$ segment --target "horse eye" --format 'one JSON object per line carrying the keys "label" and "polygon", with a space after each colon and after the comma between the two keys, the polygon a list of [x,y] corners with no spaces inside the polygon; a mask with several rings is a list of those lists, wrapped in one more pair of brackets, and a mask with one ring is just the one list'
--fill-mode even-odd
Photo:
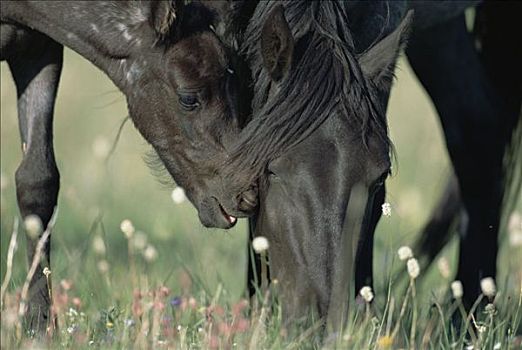
{"label": "horse eye", "polygon": [[383,186],[387,178],[390,174],[390,171],[388,170],[382,174],[374,183],[373,186],[378,188]]}
{"label": "horse eye", "polygon": [[179,95],[179,102],[182,108],[188,111],[192,111],[197,108],[200,104],[198,99],[196,95]]}

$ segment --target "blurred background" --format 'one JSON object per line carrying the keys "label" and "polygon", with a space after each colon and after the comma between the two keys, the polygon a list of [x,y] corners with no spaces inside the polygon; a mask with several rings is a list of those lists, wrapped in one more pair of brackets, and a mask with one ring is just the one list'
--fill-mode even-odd
{"label": "blurred background", "polygon": [[[130,122],[126,122],[114,153],[106,159],[122,121],[127,115],[125,99],[107,77],[88,62],[67,49],[55,112],[55,152],[61,175],[58,220],[52,236],[52,276],[55,281],[71,279],[87,304],[107,305],[128,296],[130,275],[126,239],[120,230],[121,220],[130,219],[137,230],[144,233],[148,242],[157,250],[157,260],[139,265],[154,282],[165,284],[179,293],[192,285],[195,290],[215,291],[219,282],[224,286],[224,292],[233,300],[241,297],[245,286],[247,233],[245,219],[230,231],[206,229],[199,223],[196,212],[189,202],[175,203],[171,197],[172,188],[165,188],[153,177],[142,158],[150,148]],[[414,77],[406,61],[401,59],[397,72],[397,80],[392,93],[389,111],[390,134],[396,149],[397,159],[393,166],[393,175],[387,183],[387,201],[392,205],[392,216],[382,218],[377,230],[375,261],[376,294],[384,295],[392,261],[396,256],[396,249],[402,245],[413,245],[417,233],[429,215],[451,171],[438,120],[430,102]],[[14,219],[20,215],[16,203],[14,174],[22,156],[17,123],[16,92],[7,64],[1,63],[1,276],[5,275],[6,253]],[[455,264],[456,244],[454,239],[422,285],[428,289],[442,285],[441,277],[451,281]],[[500,254],[500,281],[505,281],[508,273],[514,276],[521,271],[516,262],[521,258],[520,247],[511,243],[503,231]],[[20,234],[10,290],[20,288],[26,276],[25,237]],[[94,237],[101,237],[105,244],[105,253],[93,247]],[[100,270],[99,260],[107,260],[109,273]],[[520,283],[518,276],[505,283]],[[520,200],[516,207],[519,212],[522,207]]]}

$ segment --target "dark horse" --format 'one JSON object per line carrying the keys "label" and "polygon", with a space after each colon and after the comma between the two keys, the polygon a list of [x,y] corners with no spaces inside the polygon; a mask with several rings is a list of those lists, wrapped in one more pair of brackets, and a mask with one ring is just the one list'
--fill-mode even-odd
{"label": "dark horse", "polygon": [[[255,87],[253,119],[244,130],[235,154],[250,150],[248,157],[238,157],[233,169],[243,166],[260,176],[260,206],[258,214],[252,221],[252,235],[268,236],[271,275],[277,278],[283,290],[283,303],[288,317],[302,315],[312,304],[321,317],[329,317],[337,324],[342,319],[348,299],[351,277],[355,275],[355,290],[372,283],[373,236],[385,197],[384,182],[389,173],[391,144],[387,136],[385,114],[396,58],[411,25],[413,32],[406,54],[418,77],[432,98],[441,118],[450,155],[459,181],[462,199],[469,221],[462,235],[457,279],[464,283],[466,301],[473,301],[480,292],[479,282],[482,278],[495,275],[497,240],[502,203],[510,169],[503,166],[504,155],[520,160],[510,147],[513,132],[520,120],[521,80],[519,63],[522,59],[519,46],[512,48],[501,40],[514,31],[520,4],[486,4],[478,9],[481,49],[477,50],[465,24],[463,10],[474,2],[315,2],[259,2],[246,32],[240,37],[251,66]],[[407,12],[410,7],[417,12],[414,23]],[[249,285],[252,290],[253,272],[249,270]]]}
{"label": "dark horse", "polygon": [[[384,200],[383,183],[390,170],[390,149],[385,116],[386,99],[391,83],[396,58],[405,40],[411,20],[411,14],[393,31],[358,56],[354,49],[354,39],[351,32],[348,7],[344,2],[331,1],[326,3],[300,2],[285,2],[284,7],[269,3],[259,3],[255,17],[247,31],[245,40],[256,84],[253,111],[255,121],[258,116],[275,119],[275,115],[281,114],[295,123],[289,126],[294,130],[283,130],[282,137],[285,143],[275,144],[279,152],[271,154],[267,166],[268,177],[260,183],[261,206],[253,228],[254,235],[265,235],[270,243],[270,274],[280,282],[287,318],[291,319],[308,314],[310,305],[316,306],[320,317],[330,317],[332,325],[339,325],[348,301],[351,262],[361,231],[373,230],[379,215],[378,209]],[[248,39],[258,37],[262,45],[256,46]],[[277,48],[277,42],[283,43],[286,49]]]}
{"label": "dark horse", "polygon": [[[37,215],[46,228],[56,205],[59,188],[59,174],[54,157],[52,125],[54,105],[62,64],[64,46],[73,49],[105,72],[126,97],[130,116],[138,130],[153,147],[164,165],[177,184],[185,189],[189,198],[198,210],[201,222],[206,226],[228,228],[234,225],[237,217],[247,216],[256,205],[256,190],[248,189],[239,195],[233,194],[222,176],[222,168],[229,149],[248,113],[249,103],[239,92],[248,90],[239,86],[237,69],[242,67],[214,32],[212,12],[199,3],[184,5],[184,1],[48,1],[1,1],[1,59],[7,61],[17,87],[19,123],[22,143],[23,159],[16,173],[17,199],[22,216]],[[42,273],[44,267],[49,266],[50,244],[48,240],[44,250],[45,257],[32,280],[28,315],[31,329],[45,329],[49,315],[49,299],[47,283]],[[28,240],[28,256],[31,262],[35,253],[36,241]]]}

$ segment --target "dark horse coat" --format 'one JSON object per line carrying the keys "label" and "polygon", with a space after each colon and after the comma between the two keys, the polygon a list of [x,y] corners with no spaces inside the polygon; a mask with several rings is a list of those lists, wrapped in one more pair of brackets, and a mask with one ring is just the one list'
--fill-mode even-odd
{"label": "dark horse coat", "polygon": [[[240,91],[248,91],[248,86],[240,86],[241,65],[215,34],[211,11],[198,3],[185,5],[183,1],[1,1],[1,59],[7,61],[17,88],[19,121],[23,155],[23,159],[16,173],[17,197],[22,216],[37,215],[45,228],[53,213],[59,190],[59,174],[55,160],[52,128],[54,104],[61,71],[64,45],[73,49],[105,72],[126,97],[130,116],[138,130],[153,147],[164,166],[178,184],[183,187],[198,210],[201,222],[207,226],[228,228],[234,225],[237,217],[249,215],[256,204],[255,188],[238,193],[231,187],[232,183],[223,177],[222,167],[228,155],[228,150],[235,139],[249,109],[248,99],[240,98]],[[49,316],[49,299],[47,283],[42,273],[44,267],[49,266],[50,242],[46,241],[44,251],[44,258],[30,284],[29,328],[45,330]],[[28,240],[28,255],[31,262],[35,253],[36,241]]]}

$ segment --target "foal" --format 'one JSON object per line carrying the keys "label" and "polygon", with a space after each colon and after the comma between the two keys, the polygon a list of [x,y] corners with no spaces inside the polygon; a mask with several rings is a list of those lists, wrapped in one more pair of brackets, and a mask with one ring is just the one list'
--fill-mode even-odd
{"label": "foal", "polygon": [[[239,131],[245,112],[240,101],[240,91],[248,90],[239,84],[234,69],[234,59],[215,34],[212,25],[212,13],[200,4],[184,5],[184,1],[48,1],[31,1],[7,2],[1,1],[1,59],[7,61],[17,88],[19,121],[22,145],[23,159],[16,173],[17,199],[22,216],[37,215],[46,228],[56,205],[59,188],[59,174],[54,156],[52,127],[54,106],[62,65],[64,45],[71,48],[100,68],[126,96],[130,116],[138,130],[153,147],[161,160],[178,185],[185,189],[189,198],[198,210],[201,222],[206,226],[229,228],[235,224],[236,218],[248,215],[256,204],[256,194],[252,189],[241,195],[232,194],[221,176],[228,149]],[[28,313],[28,326],[32,329],[44,330],[49,320],[49,299],[47,282],[42,270],[50,264],[50,243],[48,239],[43,250],[44,257],[32,281]],[[28,259],[32,261],[36,247],[36,240],[28,240]]]}

